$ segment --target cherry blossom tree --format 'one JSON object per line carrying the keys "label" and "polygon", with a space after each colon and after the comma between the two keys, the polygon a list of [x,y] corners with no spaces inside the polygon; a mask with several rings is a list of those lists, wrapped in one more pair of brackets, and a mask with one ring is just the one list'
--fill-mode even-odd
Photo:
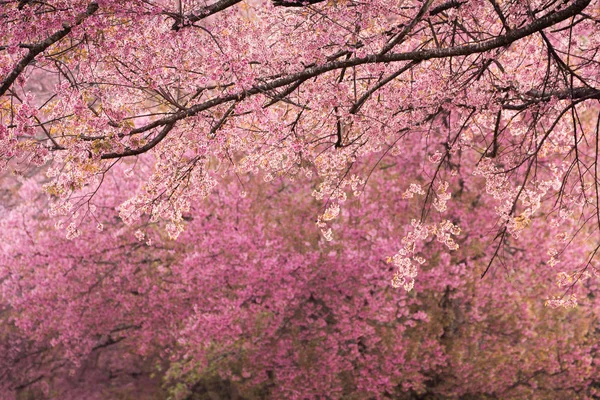
{"label": "cherry blossom tree", "polygon": [[[415,244],[415,252],[425,259],[412,291],[394,289],[388,281],[395,267],[386,258],[404,244],[410,229],[402,232],[405,216],[421,212],[418,196],[409,199],[403,187],[389,184],[402,179],[403,173],[393,166],[410,164],[412,157],[392,156],[373,173],[361,199],[348,199],[333,227],[339,237],[328,243],[311,218],[318,203],[304,188],[310,179],[292,182],[282,176],[269,183],[249,188],[244,199],[237,196],[242,186],[236,179],[221,183],[207,200],[194,205],[185,219],[187,226],[177,241],[168,240],[159,223],[142,226],[126,226],[116,220],[110,203],[120,204],[131,189],[112,177],[124,173],[116,167],[106,181],[106,189],[117,196],[98,206],[97,217],[105,227],[100,232],[89,219],[79,237],[67,241],[52,217],[40,217],[45,197],[34,198],[38,178],[20,179],[10,210],[2,220],[2,268],[3,340],[1,385],[4,391],[37,398],[179,398],[194,398],[213,393],[230,398],[387,398],[494,396],[505,398],[583,398],[595,396],[598,385],[598,309],[593,300],[598,288],[594,277],[583,277],[573,291],[581,299],[579,307],[552,309],[544,304],[549,295],[556,293],[555,279],[565,266],[539,263],[549,258],[548,236],[554,232],[542,218],[531,221],[538,234],[510,240],[511,262],[493,269],[485,280],[479,279],[489,257],[488,222],[496,217],[491,204],[452,213],[453,222],[465,228],[456,240],[461,247],[453,252],[432,236]],[[467,187],[452,200],[461,203],[485,202],[485,195]],[[585,248],[561,255],[565,262],[577,259]]]}
{"label": "cherry blossom tree", "polygon": [[[492,265],[509,235],[518,236],[547,199],[546,212],[572,216],[600,227],[597,199],[593,113],[589,108],[597,99],[597,21],[590,1],[534,3],[483,1],[456,2],[315,2],[286,1],[245,3],[225,0],[214,3],[132,1],[125,6],[111,2],[4,2],[2,106],[2,134],[4,166],[13,159],[20,169],[52,162],[46,174],[52,179],[43,188],[53,197],[50,213],[63,217],[68,237],[77,237],[83,219],[94,216],[94,204],[108,170],[135,157],[153,159],[154,168],[146,183],[120,206],[120,216],[128,225],[142,218],[163,222],[170,237],[175,238],[184,230],[183,216],[195,201],[208,196],[223,175],[260,175],[266,182],[281,174],[292,178],[310,174],[319,182],[313,196],[326,202],[318,223],[327,239],[334,237],[329,224],[348,195],[364,186],[369,176],[357,174],[357,165],[375,154],[404,151],[414,143],[423,143],[421,156],[429,156],[440,166],[427,182],[412,182],[426,192],[420,223],[425,223],[429,210],[445,211],[453,189],[446,177],[462,168],[486,183],[487,193],[497,200],[498,227]],[[413,261],[400,256],[397,283],[409,287]],[[47,85],[34,96],[31,90],[37,75]],[[420,234],[425,235],[441,227],[428,226]],[[135,175],[135,165],[126,171]]]}
{"label": "cherry blossom tree", "polygon": [[3,351],[0,386],[14,395],[101,399],[153,386],[151,395],[186,399],[217,383],[248,398],[469,396],[514,397],[595,396],[597,383],[595,294],[600,227],[598,183],[600,3],[596,1],[402,0],[286,0],[278,1],[202,0],[64,1],[0,0],[0,162],[7,191],[2,202],[0,270]]}

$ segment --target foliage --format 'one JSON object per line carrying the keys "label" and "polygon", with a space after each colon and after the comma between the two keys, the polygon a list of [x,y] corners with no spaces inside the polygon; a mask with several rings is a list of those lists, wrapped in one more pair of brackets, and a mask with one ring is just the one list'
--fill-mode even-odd
{"label": "foliage", "polygon": [[596,1],[401,0],[353,1],[113,1],[0,1],[0,132],[0,159],[5,181],[0,223],[0,303],[2,307],[0,389],[20,398],[201,398],[221,391],[242,398],[530,398],[591,398],[598,389],[596,282],[600,214],[598,186],[600,4]]}

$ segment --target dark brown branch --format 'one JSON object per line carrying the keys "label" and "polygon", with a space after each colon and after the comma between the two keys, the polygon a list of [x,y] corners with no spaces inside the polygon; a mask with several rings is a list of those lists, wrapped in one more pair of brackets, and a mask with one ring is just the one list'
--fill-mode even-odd
{"label": "dark brown branch", "polygon": [[[21,43],[22,44],[17,45],[17,47],[26,49],[30,49],[34,47],[34,45]],[[4,50],[8,49],[9,46],[2,45],[1,47],[0,45],[0,50]]]}
{"label": "dark brown branch", "polygon": [[274,98],[262,107],[267,108],[273,105],[282,100],[287,96],[297,89],[300,85],[306,81],[306,79],[303,79],[298,81],[291,85],[281,93],[276,94],[276,95],[272,97]]}
{"label": "dark brown branch", "polygon": [[22,10],[25,6],[26,5],[32,1],[30,0],[19,0],[19,3],[17,8],[20,10]]}
{"label": "dark brown branch", "polygon": [[29,381],[14,387],[14,390],[19,391],[24,389],[40,381],[46,377],[44,376],[46,375],[42,374]]}
{"label": "dark brown branch", "polygon": [[230,114],[234,111],[235,107],[237,104],[237,102],[234,102],[224,114],[221,118],[211,129],[208,135],[209,138],[212,139],[216,136],[216,132],[223,126]]}
{"label": "dark brown branch", "polygon": [[599,177],[598,168],[599,157],[600,149],[600,113],[598,113],[595,136],[596,136],[595,147],[594,177],[595,184],[594,184],[596,195],[596,216],[598,228],[600,233],[600,182],[598,178]]}
{"label": "dark brown branch", "polygon": [[[130,134],[142,133],[160,126],[167,126],[169,131],[175,122],[196,115],[201,112],[221,104],[233,101],[240,101],[249,96],[263,93],[286,86],[298,81],[312,78],[334,70],[367,64],[397,62],[402,61],[422,61],[432,59],[473,55],[509,45],[514,42],[565,20],[579,13],[589,5],[592,0],[576,0],[570,6],[558,11],[548,14],[521,28],[511,30],[505,34],[482,42],[444,48],[439,48],[400,53],[374,54],[364,57],[345,60],[328,62],[324,64],[310,67],[300,72],[277,78],[271,81],[256,85],[249,89],[240,91],[236,93],[220,96],[177,112],[167,117],[159,119],[141,127],[131,130]],[[128,155],[139,154],[150,149],[154,140],[138,150],[132,150],[123,154]],[[114,153],[102,156],[102,159],[120,157]],[[161,137],[162,133],[157,138]]]}
{"label": "dark brown branch", "polygon": [[494,253],[490,259],[485,270],[484,271],[481,275],[481,279],[483,279],[486,275],[490,269],[494,261],[498,256],[500,250],[505,240],[507,232],[507,228],[505,226],[498,234],[495,238],[494,240],[499,239],[498,245],[496,247]]}
{"label": "dark brown branch", "polygon": [[359,111],[362,106],[366,101],[373,93],[411,68],[419,63],[419,61],[413,61],[404,66],[399,70],[380,81],[370,89],[354,104],[350,110],[350,114],[354,114]]}
{"label": "dark brown branch", "polygon": [[145,145],[139,148],[135,149],[127,149],[120,153],[110,153],[102,155],[100,159],[112,159],[131,156],[138,155],[146,152],[154,147],[164,139],[174,126],[176,122],[171,122],[164,126],[161,132]]}
{"label": "dark brown branch", "polygon": [[435,7],[431,9],[430,13],[429,14],[430,16],[434,16],[450,9],[460,7],[465,2],[455,1],[457,0],[452,0]]}
{"label": "dark brown branch", "polygon": [[380,55],[386,54],[404,39],[412,30],[416,25],[425,15],[433,2],[433,0],[427,0],[421,7],[418,12],[416,16],[412,19],[410,23],[404,27],[400,33],[390,40],[386,46],[381,50]]}
{"label": "dark brown branch", "polygon": [[242,1],[243,0],[219,0],[219,1],[183,16],[183,15],[176,13],[164,13],[176,20],[171,29],[176,31],[186,26],[190,26],[192,24],[224,10]]}
{"label": "dark brown branch", "polygon": [[504,28],[507,32],[511,30],[511,29],[508,24],[505,16],[497,2],[494,0],[489,0],[503,25]]}
{"label": "dark brown branch", "polygon": [[531,90],[525,93],[526,95],[544,100],[548,100],[552,97],[556,97],[560,99],[564,99],[569,98],[573,99],[592,98],[596,99],[600,98],[600,89],[590,88],[577,87],[575,88],[570,88],[562,90],[541,92],[537,90]]}
{"label": "dark brown branch", "polygon": [[96,2],[92,2],[88,6],[85,12],[80,14],[73,25],[65,23],[62,30],[56,32],[44,40],[32,46],[28,52],[17,64],[9,74],[5,77],[0,86],[0,96],[4,95],[17,78],[24,70],[35,58],[38,55],[69,34],[74,26],[79,26],[88,17],[95,13],[99,7]]}
{"label": "dark brown branch", "polygon": [[489,148],[486,152],[486,157],[493,158],[497,157],[498,151],[498,139],[500,132],[500,126],[502,114],[502,109],[500,109],[497,114],[496,119],[491,150]]}
{"label": "dark brown branch", "polygon": [[343,147],[343,136],[342,138],[343,130],[342,125],[339,114],[338,113],[338,107],[334,107],[334,111],[336,119],[336,141],[334,145],[335,148],[339,148]]}
{"label": "dark brown branch", "polygon": [[303,7],[309,5],[316,4],[324,1],[326,0],[273,0],[273,4],[276,6],[289,7]]}
{"label": "dark brown branch", "polygon": [[547,92],[544,92],[536,90],[530,90],[524,94],[532,99],[531,100],[518,104],[513,104],[509,103],[503,104],[502,108],[509,110],[523,110],[534,104],[549,101],[554,97],[560,100],[570,99],[575,100],[581,100],[596,99],[600,100],[600,89],[579,87],[575,88],[571,88]]}

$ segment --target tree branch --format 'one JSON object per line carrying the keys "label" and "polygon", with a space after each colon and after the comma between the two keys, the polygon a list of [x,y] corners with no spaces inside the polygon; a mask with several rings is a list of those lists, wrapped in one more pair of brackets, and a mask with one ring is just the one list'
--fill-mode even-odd
{"label": "tree branch", "polygon": [[403,28],[403,29],[398,35],[388,42],[388,44],[381,50],[380,55],[386,54],[388,52],[392,49],[406,37],[423,17],[427,12],[429,8],[433,2],[433,0],[427,0],[421,7],[418,12],[416,16],[412,19],[410,23]]}
{"label": "tree branch", "polygon": [[494,0],[489,0],[493,7],[496,13],[501,21],[503,25],[503,26],[507,32],[511,30],[511,29],[507,22],[506,18],[497,2]]}
{"label": "tree branch", "polygon": [[5,93],[24,70],[35,58],[38,55],[55,43],[59,41],[70,33],[73,27],[81,24],[88,17],[95,13],[99,7],[96,2],[92,2],[88,6],[85,12],[81,13],[77,18],[74,25],[67,24],[63,24],[63,29],[56,32],[44,40],[32,46],[26,55],[22,58],[8,75],[4,79],[0,85],[0,96],[4,95]]}
{"label": "tree branch", "polygon": [[303,7],[307,5],[310,5],[318,3],[325,1],[326,0],[273,0],[273,4],[276,6],[289,7]]}
{"label": "tree branch", "polygon": [[362,106],[365,102],[374,92],[378,90],[385,85],[396,78],[400,75],[419,63],[419,61],[413,61],[404,66],[399,70],[380,81],[370,89],[352,106],[350,110],[350,114],[354,114],[359,111]]}
{"label": "tree branch", "polygon": [[[213,98],[205,102],[174,113],[167,117],[156,120],[144,126],[131,130],[130,134],[141,133],[160,126],[166,126],[164,130],[151,142],[139,149],[127,151],[122,155],[136,155],[148,150],[155,145],[155,140],[164,138],[175,122],[196,115],[201,112],[221,104],[233,101],[240,101],[249,96],[259,94],[289,85],[300,80],[306,80],[334,70],[367,64],[406,61],[412,61],[417,62],[432,59],[463,56],[486,52],[500,47],[507,46],[514,42],[567,19],[579,13],[589,5],[592,0],[576,0],[570,6],[558,11],[550,13],[521,28],[512,30],[503,35],[481,42],[445,48],[439,48],[399,53],[375,54],[353,59],[328,62],[324,64],[310,67],[300,72],[277,78],[271,81],[256,85],[249,89]],[[120,157],[120,155],[113,153],[102,156],[103,159]]]}
{"label": "tree branch", "polygon": [[578,87],[576,88],[571,88],[547,92],[536,90],[531,90],[525,93],[525,95],[531,97],[531,100],[520,104],[510,104],[512,103],[503,104],[502,108],[509,110],[522,110],[536,103],[549,101],[553,96],[561,100],[570,99],[575,100],[600,99],[600,89],[585,87]]}
{"label": "tree branch", "polygon": [[121,153],[110,153],[102,155],[100,159],[112,159],[131,156],[141,154],[153,148],[164,139],[174,126],[176,122],[172,122],[165,125],[161,132],[145,145],[139,148],[135,149],[127,149]]}
{"label": "tree branch", "polygon": [[226,9],[242,1],[243,0],[219,0],[219,1],[183,16],[183,15],[175,13],[165,13],[176,20],[171,29],[177,31],[183,27],[188,26],[194,23]]}
{"label": "tree branch", "polygon": [[465,3],[460,1],[454,0],[452,0],[447,2],[433,8],[431,10],[429,14],[430,16],[434,16],[450,9],[460,7],[460,6]]}

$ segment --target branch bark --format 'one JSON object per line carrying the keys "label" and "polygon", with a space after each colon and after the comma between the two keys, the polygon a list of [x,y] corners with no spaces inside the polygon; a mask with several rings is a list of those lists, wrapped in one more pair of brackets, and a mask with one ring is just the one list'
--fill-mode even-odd
{"label": "branch bark", "polygon": [[212,4],[190,13],[184,16],[180,14],[172,13],[168,13],[166,14],[175,19],[175,23],[173,25],[171,29],[176,31],[184,27],[199,21],[224,10],[236,4],[241,2],[243,0],[220,0]]}
{"label": "branch bark", "polygon": [[226,95],[217,97],[200,104],[195,105],[184,111],[177,112],[167,117],[163,118],[131,131],[132,134],[140,133],[199,113],[220,104],[236,100],[241,100],[249,96],[286,86],[300,80],[306,80],[334,70],[368,64],[407,61],[421,61],[440,58],[463,56],[486,52],[500,47],[507,46],[514,42],[565,20],[582,11],[590,4],[591,0],[576,0],[568,7],[556,12],[546,15],[526,26],[506,33],[495,38],[477,43],[444,48],[440,48],[400,53],[374,54],[359,58],[328,62],[324,64],[310,67],[300,72],[281,77],[265,83],[256,85],[249,89]]}
{"label": "branch bark", "polygon": [[101,156],[101,159],[112,159],[126,157],[141,154],[151,149],[161,142],[173,128],[175,124],[175,121],[164,126],[161,132],[149,142],[145,145],[139,148],[135,149],[127,149],[120,153],[108,153]]}
{"label": "branch bark", "polygon": [[32,46],[27,53],[17,64],[9,74],[5,77],[0,85],[0,96],[4,95],[18,77],[24,70],[35,58],[38,55],[60,40],[67,36],[71,31],[74,26],[78,26],[87,18],[96,12],[99,7],[96,2],[92,2],[88,6],[85,12],[80,14],[73,25],[67,24],[63,24],[63,29],[56,32],[44,40]]}
{"label": "branch bark", "polygon": [[543,92],[538,90],[531,90],[524,94],[532,98],[530,100],[519,104],[507,103],[503,104],[502,108],[509,110],[522,110],[532,105],[537,103],[550,101],[553,96],[561,100],[567,99],[578,100],[596,99],[600,100],[600,89],[585,87],[577,87],[575,88],[571,88],[547,92]]}
{"label": "branch bark", "polygon": [[430,7],[434,0],[427,0],[421,7],[419,11],[415,17],[411,21],[398,35],[391,39],[385,47],[381,50],[380,55],[386,54],[391,50],[405,38],[427,13]]}
{"label": "branch bark", "polygon": [[[575,0],[571,5],[561,10],[546,15],[521,28],[512,30],[503,35],[481,42],[444,48],[438,48],[401,53],[373,54],[363,57],[329,62],[307,68],[300,72],[277,78],[234,93],[215,97],[209,100],[172,114],[130,131],[131,135],[142,133],[158,127],[164,126],[163,130],[148,144],[138,149],[131,149],[121,153],[112,153],[103,155],[101,159],[109,159],[140,154],[149,150],[161,141],[173,127],[176,122],[222,104],[234,101],[238,102],[250,96],[263,93],[321,75],[334,70],[368,64],[407,61],[419,62],[426,60],[450,57],[465,56],[481,53],[502,47],[561,22],[581,12],[590,4],[591,0]],[[223,0],[219,3],[230,3],[234,0]]]}
{"label": "branch bark", "polygon": [[326,1],[324,0],[273,0],[273,4],[276,6],[291,7],[302,7],[308,5],[316,4],[322,2]]}

